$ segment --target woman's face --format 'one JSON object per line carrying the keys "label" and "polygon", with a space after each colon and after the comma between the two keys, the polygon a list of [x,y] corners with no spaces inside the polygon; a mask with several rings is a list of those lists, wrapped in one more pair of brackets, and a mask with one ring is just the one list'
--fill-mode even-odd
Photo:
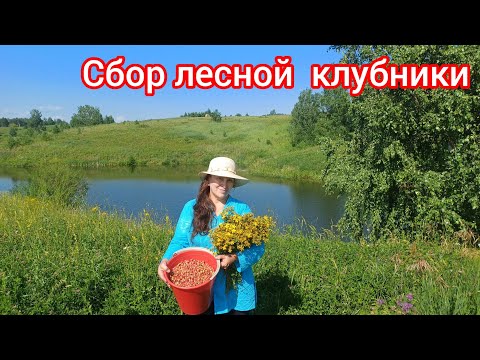
{"label": "woman's face", "polygon": [[223,177],[212,175],[208,178],[210,189],[210,194],[220,200],[225,200],[228,196],[230,191],[234,185],[234,178]]}

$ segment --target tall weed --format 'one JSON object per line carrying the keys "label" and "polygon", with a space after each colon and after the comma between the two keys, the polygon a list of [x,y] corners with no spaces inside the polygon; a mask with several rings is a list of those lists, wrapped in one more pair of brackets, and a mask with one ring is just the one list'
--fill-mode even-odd
{"label": "tall weed", "polygon": [[51,200],[59,204],[70,206],[78,206],[84,204],[85,199],[88,189],[88,182],[79,170],[60,165],[51,165],[35,168],[27,180],[17,183],[13,187],[12,192],[21,194],[27,196]]}

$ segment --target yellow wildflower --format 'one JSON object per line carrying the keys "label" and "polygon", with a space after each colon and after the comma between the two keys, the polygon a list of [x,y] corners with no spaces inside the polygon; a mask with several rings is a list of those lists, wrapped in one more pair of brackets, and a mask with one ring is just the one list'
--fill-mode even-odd
{"label": "yellow wildflower", "polygon": [[[209,232],[210,237],[215,248],[214,252],[218,254],[234,254],[242,251],[254,245],[259,245],[268,240],[271,231],[275,225],[273,218],[269,216],[259,216],[255,217],[253,213],[249,213],[242,215],[237,214],[232,207],[227,207],[222,212],[221,217],[225,221]],[[240,273],[236,271],[234,264],[228,268],[227,277],[227,291],[231,284],[236,288],[235,284],[239,279]]]}

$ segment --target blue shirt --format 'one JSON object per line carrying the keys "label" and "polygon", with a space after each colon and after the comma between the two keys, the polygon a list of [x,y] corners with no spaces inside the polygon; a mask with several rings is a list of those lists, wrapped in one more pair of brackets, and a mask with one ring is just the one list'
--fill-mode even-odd
{"label": "blue shirt", "polygon": [[[263,256],[265,249],[264,242],[260,245],[253,245],[241,252],[237,253],[238,259],[235,263],[237,269],[241,274],[241,280],[237,285],[237,289],[232,289],[226,292],[226,283],[225,272],[221,268],[216,277],[213,287],[214,310],[215,314],[227,313],[233,309],[241,311],[248,311],[256,308],[257,296],[253,271],[252,267]],[[195,198],[185,203],[177,223],[174,235],[169,245],[162,258],[168,260],[172,257],[173,253],[183,248],[194,246],[206,248],[210,250],[215,250],[208,234],[206,235],[197,234],[192,240],[191,236],[193,229],[192,223],[194,216],[193,206],[197,203]],[[247,204],[229,196],[224,207],[233,207],[236,213],[241,215],[251,212],[250,208]],[[214,215],[211,226],[214,228],[224,221],[221,216]]]}

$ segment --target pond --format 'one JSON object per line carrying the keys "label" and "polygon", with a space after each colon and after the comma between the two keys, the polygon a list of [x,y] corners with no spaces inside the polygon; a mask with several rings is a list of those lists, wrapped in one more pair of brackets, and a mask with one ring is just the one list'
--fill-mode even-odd
{"label": "pond", "polygon": [[[168,215],[171,221],[175,224],[185,202],[195,197],[200,183],[198,176],[184,170],[154,169],[137,168],[133,170],[124,167],[123,169],[89,170],[85,172],[89,186],[86,200],[89,206],[98,206],[103,210],[109,212],[118,212],[127,217],[139,217],[145,209],[155,218],[160,220]],[[308,228],[310,225],[318,230],[329,228],[339,220],[344,211],[344,198],[333,195],[327,195],[321,185],[307,182],[279,181],[244,175],[250,179],[249,183],[243,186],[232,190],[231,196],[248,203],[255,215],[270,215],[275,217],[279,226],[291,225]],[[26,174],[16,173],[0,169],[0,191],[9,191],[17,181],[25,180]]]}

